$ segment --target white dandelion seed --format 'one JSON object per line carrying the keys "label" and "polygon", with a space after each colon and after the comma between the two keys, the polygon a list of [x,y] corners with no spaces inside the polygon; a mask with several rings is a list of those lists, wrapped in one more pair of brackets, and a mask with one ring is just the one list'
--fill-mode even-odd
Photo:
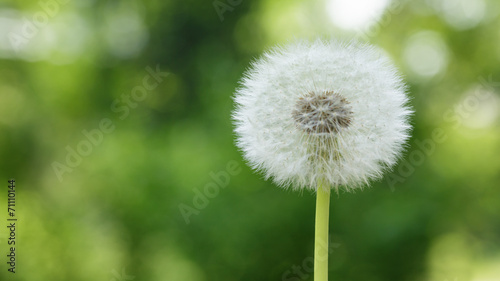
{"label": "white dandelion seed", "polygon": [[409,136],[410,127],[408,120],[412,111],[409,107],[405,84],[390,60],[378,48],[365,44],[318,40],[312,43],[300,42],[273,49],[254,62],[243,78],[235,96],[236,108],[232,114],[236,125],[237,145],[243,152],[244,156],[251,166],[282,187],[317,190],[320,183],[337,191],[342,187],[348,191],[368,185],[371,180],[380,178],[384,172],[396,163]]}

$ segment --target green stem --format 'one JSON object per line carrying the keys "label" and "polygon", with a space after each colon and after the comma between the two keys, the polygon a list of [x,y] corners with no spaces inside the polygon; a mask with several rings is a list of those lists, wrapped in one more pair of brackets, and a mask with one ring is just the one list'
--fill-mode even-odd
{"label": "green stem", "polygon": [[315,233],[314,267],[314,281],[328,281],[328,249],[329,215],[330,193],[330,188],[324,188],[322,184],[319,184],[317,191],[316,212]]}

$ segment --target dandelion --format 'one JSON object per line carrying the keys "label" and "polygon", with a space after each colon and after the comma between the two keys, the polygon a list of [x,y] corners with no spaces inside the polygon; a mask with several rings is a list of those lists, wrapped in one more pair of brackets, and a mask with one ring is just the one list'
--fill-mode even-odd
{"label": "dandelion", "polygon": [[252,168],[263,173],[266,179],[270,178],[280,187],[315,191],[317,195],[316,220],[315,280],[327,280],[327,261],[320,261],[316,257],[327,242],[330,189],[350,191],[362,188],[381,176],[396,163],[409,136],[410,127],[408,119],[411,112],[404,82],[391,62],[379,49],[366,44],[318,40],[314,42],[300,42],[281,47],[277,47],[266,53],[247,71],[235,95],[236,108],[233,113],[237,138],[237,145]]}

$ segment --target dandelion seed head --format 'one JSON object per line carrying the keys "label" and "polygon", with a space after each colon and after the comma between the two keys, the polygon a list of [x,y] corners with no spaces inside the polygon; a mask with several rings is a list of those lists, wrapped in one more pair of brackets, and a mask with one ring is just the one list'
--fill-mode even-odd
{"label": "dandelion seed head", "polygon": [[282,187],[287,188],[316,190],[319,183],[337,190],[342,189],[349,191],[362,187],[379,178],[396,163],[401,155],[410,132],[409,117],[413,111],[409,107],[405,84],[392,62],[378,49],[370,45],[348,42],[318,40],[313,42],[298,42],[274,48],[255,61],[245,74],[234,96],[236,107],[232,114],[238,146],[250,166]]}

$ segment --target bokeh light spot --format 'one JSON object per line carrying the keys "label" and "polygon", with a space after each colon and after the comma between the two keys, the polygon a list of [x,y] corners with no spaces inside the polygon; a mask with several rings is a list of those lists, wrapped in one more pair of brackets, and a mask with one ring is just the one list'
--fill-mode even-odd
{"label": "bokeh light spot", "polygon": [[461,104],[463,105],[464,109],[470,111],[470,115],[464,118],[464,125],[470,128],[477,129],[492,127],[498,119],[499,115],[499,111],[500,99],[494,92],[483,89],[479,86],[474,89],[469,91],[465,96]]}
{"label": "bokeh light spot", "polygon": [[134,57],[140,53],[147,42],[149,37],[148,30],[144,24],[141,16],[133,10],[127,8],[110,15],[108,17],[105,22],[103,29],[103,35],[109,51],[113,55],[122,59]]}
{"label": "bokeh light spot", "polygon": [[442,72],[446,69],[448,62],[448,50],[446,45],[438,33],[430,31],[423,31],[414,35],[408,39],[404,52],[404,60],[408,68],[417,76],[425,78],[430,78]]}
{"label": "bokeh light spot", "polygon": [[390,2],[389,0],[328,0],[326,6],[328,14],[332,22],[343,29],[363,29],[368,27],[380,18]]}
{"label": "bokeh light spot", "polygon": [[486,11],[486,5],[484,0],[476,0],[472,1],[468,0],[445,0],[441,1],[435,2],[434,7],[439,14],[448,24],[456,29],[460,30],[469,29],[474,27],[480,23],[483,19],[485,15]]}

